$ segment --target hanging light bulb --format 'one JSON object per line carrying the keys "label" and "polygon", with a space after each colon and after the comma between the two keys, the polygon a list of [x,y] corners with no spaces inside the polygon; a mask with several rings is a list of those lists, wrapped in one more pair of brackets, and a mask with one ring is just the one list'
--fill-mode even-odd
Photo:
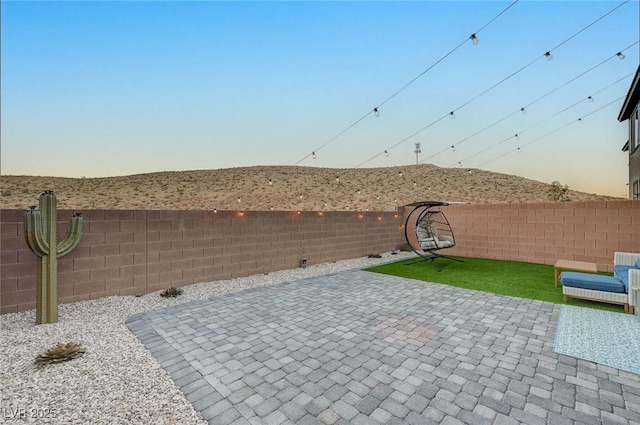
{"label": "hanging light bulb", "polygon": [[238,204],[239,203],[241,202],[241,198],[239,196],[237,199]]}
{"label": "hanging light bulb", "polygon": [[621,60],[625,59],[625,55],[621,52],[617,52],[616,55],[620,60]]}
{"label": "hanging light bulb", "polygon": [[514,137],[515,139],[519,139],[519,135],[517,134],[515,134]]}
{"label": "hanging light bulb", "polygon": [[387,150],[385,150],[384,153],[386,157],[389,157],[389,154]]}
{"label": "hanging light bulb", "polygon": [[548,51],[544,53],[544,56],[549,60],[553,59],[552,58],[552,55],[550,51]]}
{"label": "hanging light bulb", "polygon": [[451,145],[451,148],[454,153],[456,150],[455,145]]}
{"label": "hanging light bulb", "polygon": [[299,199],[303,199],[303,195],[301,193],[299,196]]}
{"label": "hanging light bulb", "polygon": [[592,96],[588,96],[588,98],[587,98],[589,102],[593,102],[594,100]]}
{"label": "hanging light bulb", "polygon": [[267,184],[272,185],[273,185],[273,183],[272,179],[269,179],[269,183]]}
{"label": "hanging light bulb", "polygon": [[417,187],[417,183],[418,182],[414,181],[413,182],[414,187]]}
{"label": "hanging light bulb", "polygon": [[518,154],[519,153],[521,152],[521,148],[519,146],[517,149]]}
{"label": "hanging light bulb", "polygon": [[583,123],[583,119],[581,118],[579,118],[578,121],[579,123]]}
{"label": "hanging light bulb", "polygon": [[336,176],[336,182],[340,183],[338,182],[340,182],[339,176]]}
{"label": "hanging light bulb", "polygon": [[378,196],[377,194],[376,199],[379,200],[380,198],[379,194]]}
{"label": "hanging light bulb", "polygon": [[523,106],[521,109],[520,107],[520,112],[523,114],[527,113],[526,112],[526,110]]}
{"label": "hanging light bulb", "polygon": [[379,117],[380,113],[377,107],[376,106],[373,110],[375,116],[378,117]]}
{"label": "hanging light bulb", "polygon": [[358,195],[362,194],[361,193],[360,189],[358,189],[357,192]]}
{"label": "hanging light bulb", "polygon": [[317,158],[316,153],[314,150],[312,153],[312,159],[316,159]]}
{"label": "hanging light bulb", "polygon": [[213,214],[217,214],[218,210],[217,212],[217,208],[214,208],[213,212],[215,213]]}
{"label": "hanging light bulb", "polygon": [[468,173],[471,174],[472,174],[472,169],[468,169]]}
{"label": "hanging light bulb", "polygon": [[402,173],[400,170],[398,173],[399,177],[402,177]]}
{"label": "hanging light bulb", "polygon": [[450,119],[455,119],[455,115],[454,111],[451,111],[449,114],[449,116],[452,118]]}
{"label": "hanging light bulb", "polygon": [[428,191],[431,191],[431,186],[429,186],[428,189]]}
{"label": "hanging light bulb", "polygon": [[458,165],[461,169],[462,165],[462,164],[459,160]]}
{"label": "hanging light bulb", "polygon": [[272,207],[271,205],[270,210],[273,211],[274,209],[273,205]]}
{"label": "hanging light bulb", "polygon": [[474,44],[478,44],[478,39],[476,34],[474,33],[472,34],[471,34],[470,38]]}

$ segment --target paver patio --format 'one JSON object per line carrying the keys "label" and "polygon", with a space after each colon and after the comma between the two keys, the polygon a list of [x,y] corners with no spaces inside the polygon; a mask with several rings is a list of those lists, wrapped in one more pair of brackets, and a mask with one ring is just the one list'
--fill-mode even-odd
{"label": "paver patio", "polygon": [[255,289],[131,316],[127,324],[177,384],[198,412],[212,424],[461,424],[640,424],[640,375],[553,353],[553,341],[559,305],[503,296],[354,270]]}

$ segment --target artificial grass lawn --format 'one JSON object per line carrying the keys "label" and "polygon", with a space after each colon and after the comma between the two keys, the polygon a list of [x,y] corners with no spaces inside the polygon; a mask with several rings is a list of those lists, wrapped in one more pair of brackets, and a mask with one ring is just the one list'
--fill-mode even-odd
{"label": "artificial grass lawn", "polygon": [[[549,265],[485,259],[454,257],[464,260],[460,262],[440,258],[434,260],[441,267],[441,272],[436,271],[432,264],[426,260],[409,265],[405,265],[417,260],[410,259],[368,268],[367,271],[437,283],[516,297],[532,299],[562,304],[563,298],[561,285],[554,287],[554,267]],[[569,298],[566,304],[619,312],[624,312],[623,306]]]}

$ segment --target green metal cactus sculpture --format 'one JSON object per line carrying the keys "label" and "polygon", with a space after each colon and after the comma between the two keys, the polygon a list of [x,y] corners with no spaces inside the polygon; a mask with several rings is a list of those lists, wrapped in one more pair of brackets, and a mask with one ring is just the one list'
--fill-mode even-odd
{"label": "green metal cactus sculpture", "polygon": [[80,213],[74,213],[70,221],[66,236],[59,244],[57,240],[57,218],[56,197],[53,191],[47,190],[42,193],[39,199],[39,209],[33,206],[24,213],[24,231],[26,241],[29,247],[39,258],[37,277],[37,289],[36,320],[37,324],[58,322],[57,284],[57,260],[72,251],[80,242],[82,231],[83,219]]}

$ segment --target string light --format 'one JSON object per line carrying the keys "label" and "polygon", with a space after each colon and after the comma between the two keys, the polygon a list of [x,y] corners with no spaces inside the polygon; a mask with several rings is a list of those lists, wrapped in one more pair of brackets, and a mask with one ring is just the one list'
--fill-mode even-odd
{"label": "string light", "polygon": [[[575,107],[587,99],[583,97],[578,101],[562,109],[557,112],[519,132],[519,135],[536,127]],[[510,136],[493,144],[486,148],[482,149],[463,159],[463,161],[474,158],[501,144],[510,140],[515,136]],[[592,97],[627,79],[635,73],[631,72],[593,93]],[[584,75],[598,66],[615,57],[614,55],[579,76]],[[549,94],[556,91],[559,87],[548,93]],[[537,98],[541,99],[547,95]],[[575,77],[572,81],[579,77]],[[564,83],[561,87],[568,83]],[[486,161],[481,164],[484,165]],[[499,122],[499,121],[498,121],[491,126]]]}
{"label": "string light", "polygon": [[299,196],[299,199],[303,199],[303,195],[301,193]]}
{"label": "string light", "polygon": [[357,192],[358,195],[362,194],[361,193],[360,189],[358,189]]}
{"label": "string light", "polygon": [[515,139],[519,139],[519,134],[515,134],[514,137]]}
{"label": "string light", "polygon": [[[560,85],[521,108],[520,111],[524,114],[527,107],[536,103],[581,77],[589,73],[617,56],[613,55],[608,58],[595,65]],[[517,110],[509,114],[489,125],[457,142],[457,146],[467,141],[473,137],[504,121],[517,113]],[[592,94],[595,95],[625,79],[634,73],[630,73],[597,92]],[[449,148],[445,148],[425,159],[425,161],[445,152]],[[481,153],[497,145],[509,140],[510,137],[499,142],[478,153]],[[557,115],[571,108],[581,102],[585,100],[583,97],[579,102],[555,114]],[[638,44],[638,41],[636,41],[622,50],[626,50]],[[541,121],[533,126],[523,131],[527,130],[542,123]],[[477,155],[476,154],[464,159],[469,159]]]}
{"label": "string light", "polygon": [[317,158],[316,153],[314,150],[312,153],[312,159],[316,160],[315,159]]}
{"label": "string light", "polygon": [[625,59],[625,56],[621,51],[616,53],[616,56],[621,60]]}
{"label": "string light", "polygon": [[546,60],[551,60],[552,58],[552,53],[551,55],[550,51],[548,51],[544,53],[544,56],[548,59]]}
{"label": "string light", "polygon": [[270,178],[268,183],[270,186],[274,184],[273,183],[272,178],[271,180]]}
{"label": "string light", "polygon": [[520,111],[522,114],[526,114],[526,110],[523,106],[521,109],[520,107]]}
{"label": "string light", "polygon": [[451,149],[454,153],[456,150],[456,149],[455,145],[451,145]]}
{"label": "string light", "polygon": [[217,214],[218,210],[217,212],[217,208],[214,208],[213,212],[215,213],[213,214]]}
{"label": "string light", "polygon": [[451,111],[449,114],[449,116],[452,118],[450,119],[455,119],[455,115],[454,111]]}
{"label": "string light", "polygon": [[414,187],[417,187],[417,183],[418,182],[414,181],[413,182]]}
{"label": "string light", "polygon": [[[432,69],[457,50],[463,46],[470,37],[467,38],[450,51],[403,86],[387,98],[371,111],[369,111],[322,145],[315,150],[318,151],[334,141],[369,116],[372,112],[377,116],[376,111],[379,115],[379,108],[388,102],[399,94]],[[514,0],[498,14],[482,27],[473,34],[476,35],[492,23],[516,4],[520,0]],[[309,154],[295,163],[297,165],[309,156]]]}
{"label": "string light", "polygon": [[241,202],[241,198],[239,196],[237,199],[238,204],[239,203]]}
{"label": "string light", "polygon": [[339,176],[336,176],[336,182],[339,183],[340,181],[340,180]]}
{"label": "string light", "polygon": [[[626,96],[622,96],[618,98],[585,115],[577,120],[571,121],[566,124],[551,131],[527,143],[522,147],[529,145],[544,138],[560,131],[576,122],[582,123],[583,119],[604,109],[622,100]],[[514,151],[519,152],[521,151],[521,146],[516,149],[505,153],[501,155],[493,158],[484,162],[477,167],[480,167],[488,163],[496,160],[505,156]]]}
{"label": "string light", "polygon": [[472,169],[468,169],[468,174],[472,174]]}
{"label": "string light", "polygon": [[377,107],[376,106],[373,110],[375,116],[378,117],[380,116],[380,113]]}
{"label": "string light", "polygon": [[401,171],[398,172],[399,177],[403,177],[401,176],[403,175]]}
{"label": "string light", "polygon": [[386,149],[384,152],[384,153],[386,157],[389,157],[389,153]]}
{"label": "string light", "polygon": [[[625,0],[624,2],[618,5],[608,12],[572,35],[554,47],[517,70],[495,84],[474,97],[459,107],[455,109],[445,116],[449,116],[453,118],[451,114],[472,102],[524,70],[532,65],[543,57],[551,58],[551,52],[560,47],[598,22],[628,2],[628,0]],[[407,141],[438,122],[442,119],[439,119],[409,136],[394,145],[390,148],[393,148]],[[354,167],[357,168],[374,159],[382,153],[380,153]],[[431,158],[431,157],[423,159],[422,162]],[[621,52],[625,50],[624,48]],[[633,43],[637,44],[638,42]]]}
{"label": "string light", "polygon": [[594,100],[592,96],[588,96],[587,100],[590,102],[593,102]]}
{"label": "string light", "polygon": [[472,33],[470,37],[471,41],[475,44],[478,44],[478,39],[476,34],[474,33],[473,34]]}

